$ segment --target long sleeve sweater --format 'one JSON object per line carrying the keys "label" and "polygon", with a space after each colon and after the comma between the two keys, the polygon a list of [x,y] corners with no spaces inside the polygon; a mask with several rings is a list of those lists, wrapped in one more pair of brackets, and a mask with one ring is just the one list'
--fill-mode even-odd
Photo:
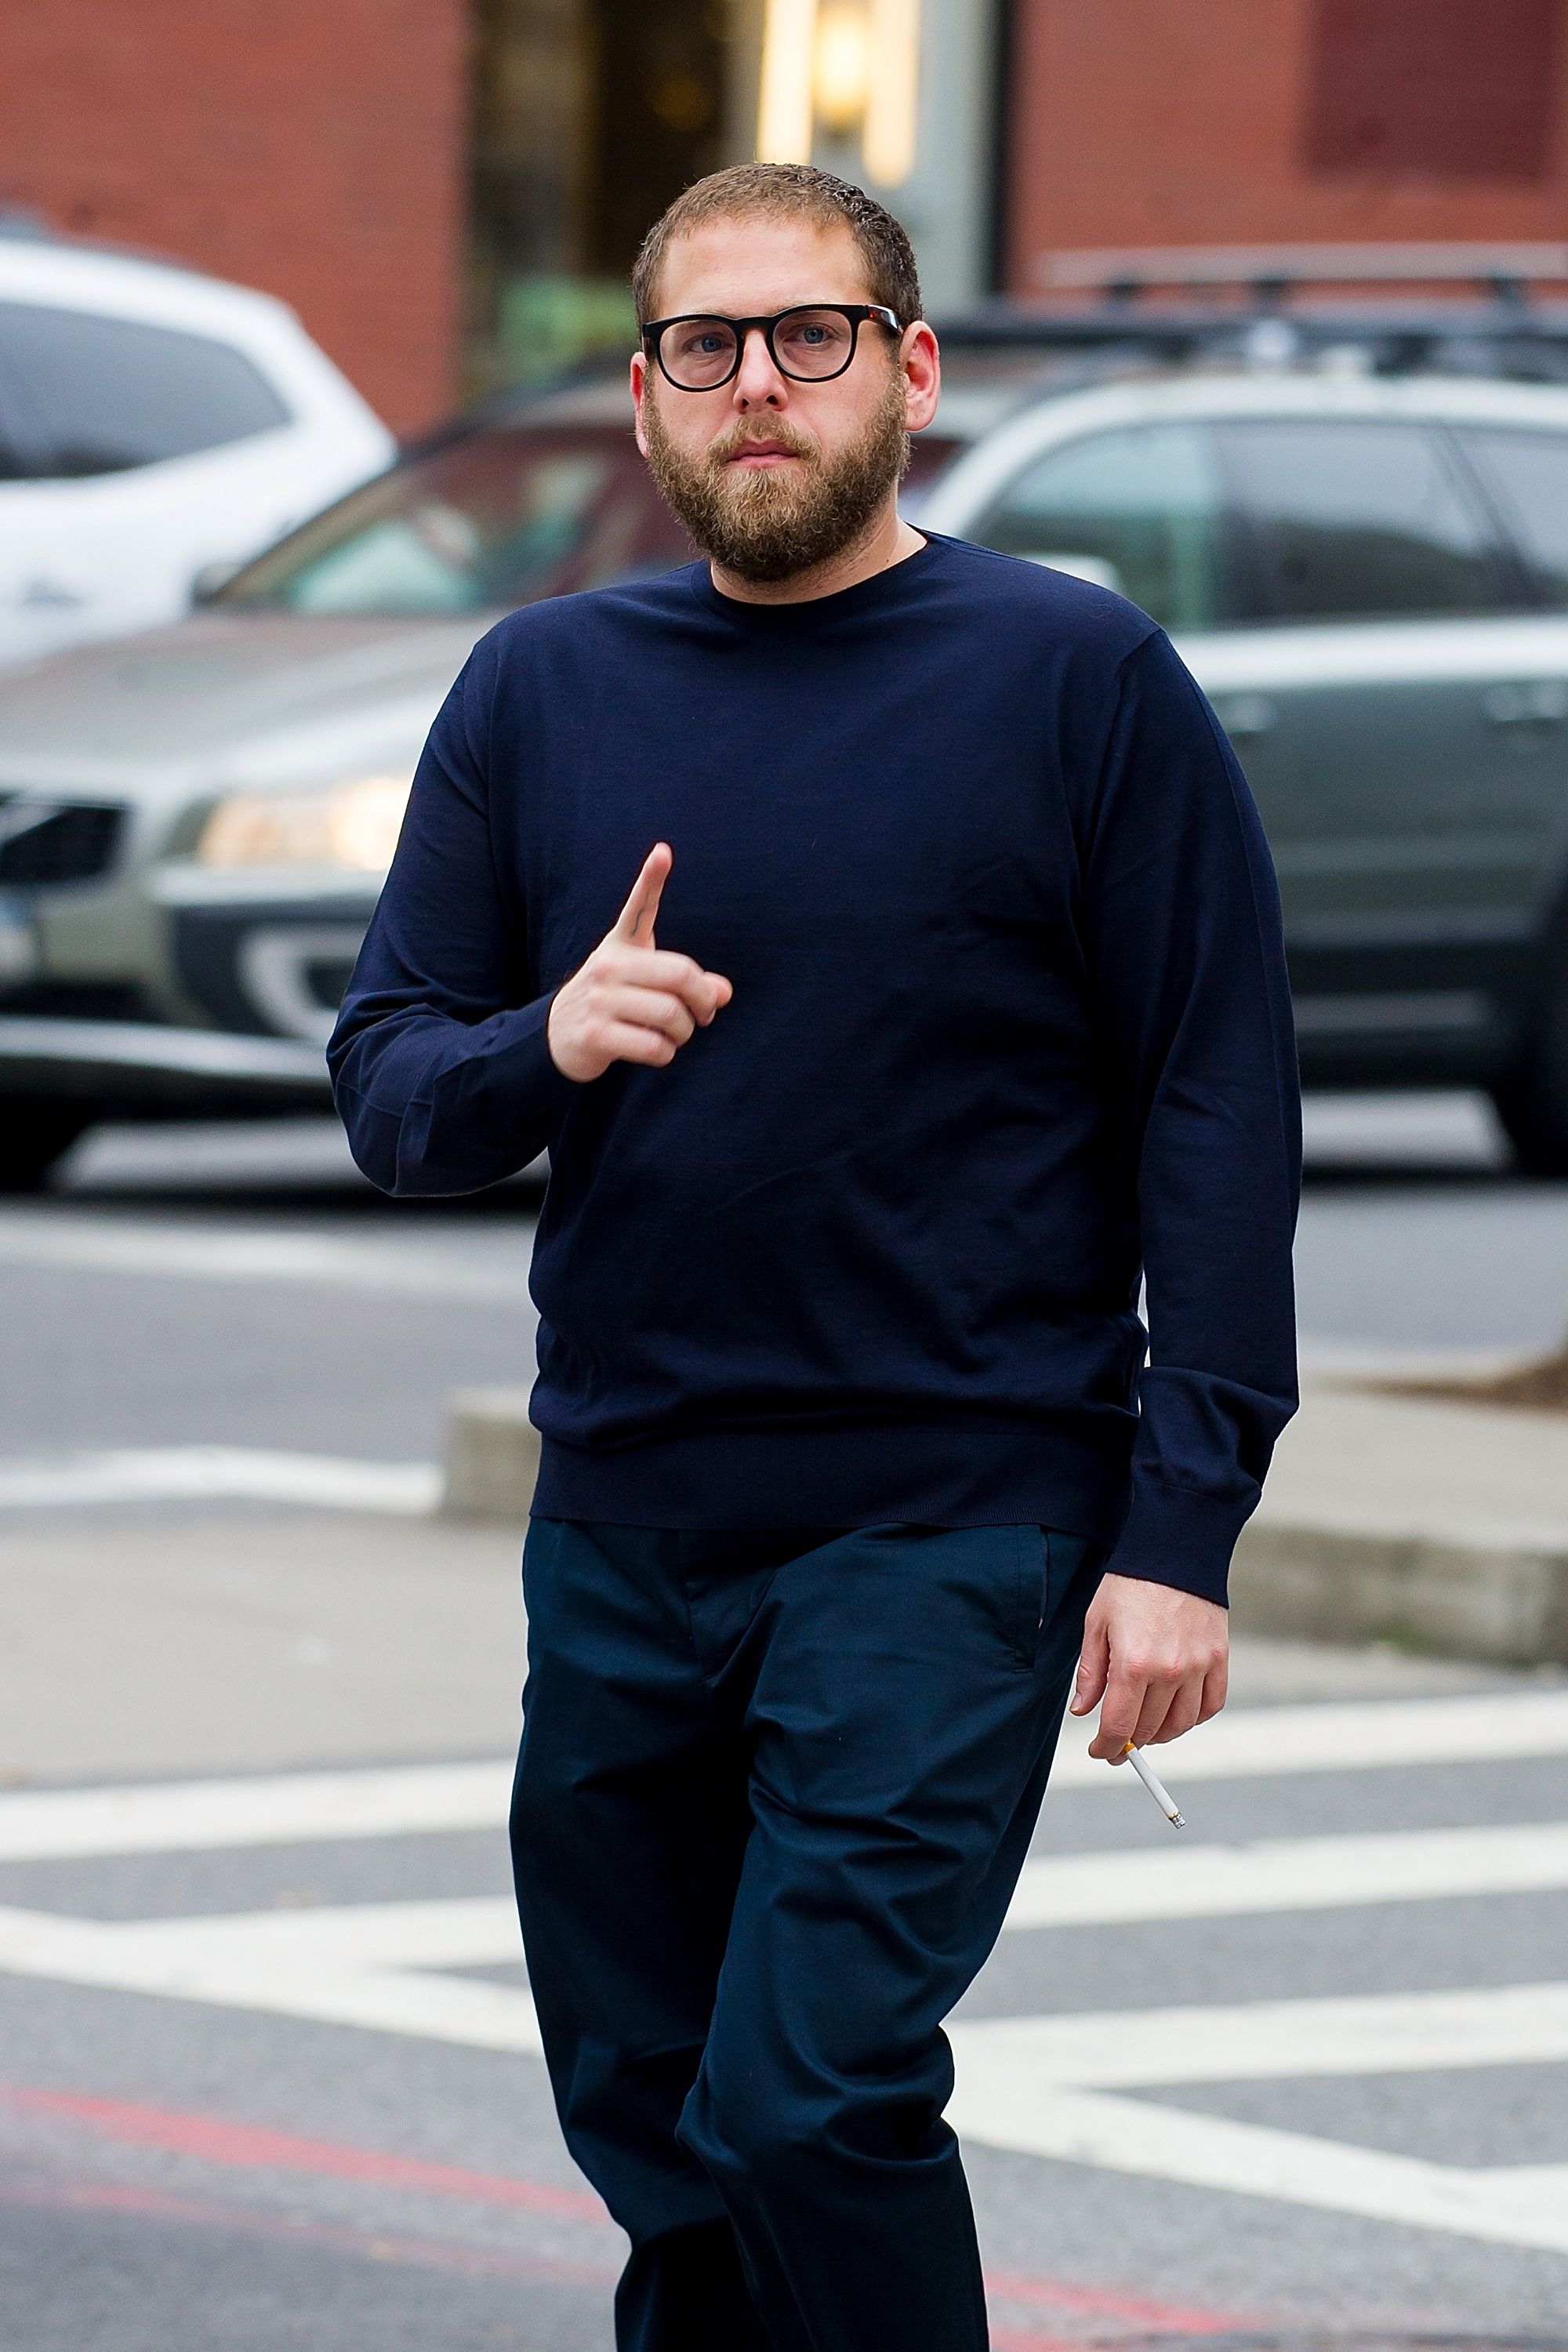
{"label": "long sleeve sweater", "polygon": [[[523,608],[481,639],[437,717],[417,771],[402,836],[330,1050],[338,1102],[360,1167],[388,1192],[449,1194],[485,1186],[551,1153],[531,1278],[541,1318],[533,1415],[543,1435],[536,1514],[655,1527],[1054,1524],[1107,1546],[1111,1569],[1223,1601],[1230,1555],[1295,1400],[1291,1245],[1300,1185],[1300,1097],[1276,886],[1247,782],[1205,698],[1161,628],[1122,597],[1067,575],[934,537],[911,558],[835,596],[760,606],[720,594],[704,567]],[[656,938],[732,982],[733,1001],[663,1068],[618,1064],[585,1085],[557,1072],[545,1042],[550,998],[611,927],[649,847],[673,846]]]}

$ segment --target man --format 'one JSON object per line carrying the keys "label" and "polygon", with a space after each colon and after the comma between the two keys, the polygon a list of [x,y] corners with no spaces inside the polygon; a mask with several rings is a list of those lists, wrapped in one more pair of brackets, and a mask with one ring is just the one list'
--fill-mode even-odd
{"label": "man", "polygon": [[[639,447],[708,561],[664,578],[531,606],[478,646],[431,732],[395,864],[331,1049],[339,1100],[361,1167],[393,1192],[457,1192],[552,1155],[535,1253],[542,1465],[523,1565],[531,1648],[512,1837],[524,1942],[565,2137],[633,2241],[616,2305],[620,2352],[977,2352],[987,2329],[970,2204],[944,2108],[952,2076],[941,2023],[992,1948],[1031,1835],[1077,1655],[1076,1712],[1102,1701],[1095,1755],[1176,1737],[1224,1703],[1227,1559],[1294,1401],[1290,1251],[1299,1176],[1299,1099],[1276,894],[1254,808],[1221,732],[1162,631],[1127,601],[1071,577],[916,533],[895,506],[909,436],[934,415],[940,364],[903,231],[863,193],[806,167],[752,165],[699,183],[650,233],[635,278],[643,343],[631,366]],[[1152,1363],[1136,1310],[1146,1268]]]}

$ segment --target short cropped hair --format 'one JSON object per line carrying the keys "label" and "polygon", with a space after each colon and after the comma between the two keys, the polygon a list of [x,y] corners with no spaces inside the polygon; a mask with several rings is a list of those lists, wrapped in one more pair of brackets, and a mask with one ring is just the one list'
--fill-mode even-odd
{"label": "short cropped hair", "polygon": [[675,240],[710,221],[735,217],[795,215],[828,228],[841,224],[851,231],[863,260],[871,300],[892,310],[903,327],[923,315],[916,260],[907,232],[893,215],[860,187],[805,163],[749,163],[728,167],[694,183],[679,196],[647,232],[633,269],[632,287],[639,328],[656,314],[658,281],[668,248]]}

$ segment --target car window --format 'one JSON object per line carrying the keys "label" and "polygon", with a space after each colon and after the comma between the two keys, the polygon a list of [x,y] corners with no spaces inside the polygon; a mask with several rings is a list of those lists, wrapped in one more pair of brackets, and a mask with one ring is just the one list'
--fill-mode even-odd
{"label": "car window", "polygon": [[479,429],[435,452],[410,459],[332,507],[241,572],[220,593],[217,603],[324,614],[435,616],[510,607],[552,594],[667,571],[690,560],[693,551],[652,484],[628,429],[605,426],[533,428],[521,425]]}
{"label": "car window", "polygon": [[1025,467],[968,535],[984,546],[1089,577],[1124,594],[1169,629],[1202,631],[1237,617],[1218,468],[1205,428],[1175,423],[1109,430],[1059,445]]}
{"label": "car window", "polygon": [[291,422],[289,411],[247,357],[229,344],[205,336],[135,321],[14,302],[0,302],[0,365],[8,382],[27,450],[26,472],[44,479],[85,477],[121,471],[230,444]]}
{"label": "car window", "polygon": [[1438,439],[1422,427],[1372,420],[1234,419],[1217,429],[1239,505],[1255,535],[1261,587],[1274,618],[1290,622],[1472,614],[1499,609],[1508,601],[1489,525],[1463,489]]}
{"label": "car window", "polygon": [[1568,604],[1568,433],[1474,425],[1456,428],[1467,454],[1475,463],[1543,593],[1553,604]]}

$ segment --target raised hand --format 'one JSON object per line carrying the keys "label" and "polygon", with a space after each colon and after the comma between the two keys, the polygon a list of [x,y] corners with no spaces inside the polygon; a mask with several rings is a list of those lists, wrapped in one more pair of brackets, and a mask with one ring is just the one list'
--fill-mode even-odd
{"label": "raised hand", "polygon": [[615,926],[552,999],[546,1028],[547,1047],[557,1068],[574,1081],[589,1083],[618,1060],[658,1066],[668,1064],[699,1026],[707,1026],[733,993],[728,979],[707,971],[686,955],[658,950],[655,944],[655,923],[662,890],[674,861],[671,847],[660,842],[651,850]]}

